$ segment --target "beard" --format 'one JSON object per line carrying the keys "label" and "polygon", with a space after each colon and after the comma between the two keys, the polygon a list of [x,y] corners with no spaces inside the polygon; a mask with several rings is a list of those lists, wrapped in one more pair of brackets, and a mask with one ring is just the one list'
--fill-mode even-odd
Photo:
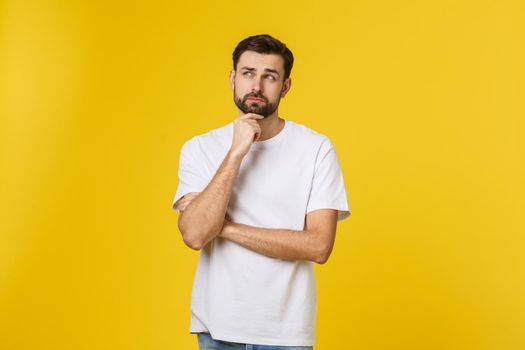
{"label": "beard", "polygon": [[[234,91],[234,101],[237,107],[245,114],[249,113],[253,113],[258,114],[266,118],[277,110],[279,102],[275,103],[270,103],[266,97],[261,94],[255,93],[250,93],[244,96],[243,98],[237,97],[235,90]],[[251,97],[258,98],[264,100],[264,102],[257,102],[247,101]]]}

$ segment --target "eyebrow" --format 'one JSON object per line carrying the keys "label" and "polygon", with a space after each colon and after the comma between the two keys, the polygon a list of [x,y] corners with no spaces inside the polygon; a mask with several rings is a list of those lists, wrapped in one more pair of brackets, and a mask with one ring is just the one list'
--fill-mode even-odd
{"label": "eyebrow", "polygon": [[[277,76],[281,76],[280,75],[276,70],[268,68],[265,68],[264,71],[267,72],[273,73],[277,75]],[[240,69],[242,70],[254,71],[257,69],[250,67],[245,66]]]}

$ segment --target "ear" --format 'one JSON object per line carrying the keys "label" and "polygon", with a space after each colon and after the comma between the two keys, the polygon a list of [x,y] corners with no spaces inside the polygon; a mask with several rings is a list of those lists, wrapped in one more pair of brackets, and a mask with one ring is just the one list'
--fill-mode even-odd
{"label": "ear", "polygon": [[235,78],[235,71],[233,68],[232,70],[230,70],[229,75],[230,85],[233,92],[235,84],[235,82],[234,84]]}
{"label": "ear", "polygon": [[282,98],[287,94],[291,87],[291,78],[289,77],[284,81],[283,86],[281,92],[281,98]]}

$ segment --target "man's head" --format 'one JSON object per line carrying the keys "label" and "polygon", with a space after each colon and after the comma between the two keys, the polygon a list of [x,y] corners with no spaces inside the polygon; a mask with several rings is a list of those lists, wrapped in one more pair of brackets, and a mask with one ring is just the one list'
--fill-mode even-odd
{"label": "man's head", "polygon": [[233,69],[230,73],[230,81],[234,94],[234,102],[243,113],[256,113],[267,117],[271,115],[277,110],[280,100],[289,91],[291,84],[290,72],[293,66],[293,54],[283,43],[267,34],[262,34],[248,37],[240,42],[235,49],[232,56],[233,60]]}

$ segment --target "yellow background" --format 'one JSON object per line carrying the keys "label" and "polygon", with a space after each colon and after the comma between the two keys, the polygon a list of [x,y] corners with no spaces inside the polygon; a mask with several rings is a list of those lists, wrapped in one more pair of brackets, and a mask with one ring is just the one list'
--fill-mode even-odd
{"label": "yellow background", "polygon": [[178,183],[177,172],[180,147],[189,138],[231,121],[237,114],[227,78],[234,46],[248,35],[268,33],[288,44],[296,58],[290,92],[281,103],[280,116],[306,125],[332,138],[341,162],[353,216],[339,224],[334,252],[326,265],[316,265],[319,307],[316,349],[403,350],[438,349],[525,350],[525,167],[524,114],[525,10],[523,1],[268,1],[264,2],[92,1],[4,1],[0,2],[0,192],[0,349],[197,349],[196,336],[188,334],[190,295],[198,254],[183,244],[171,204]]}

